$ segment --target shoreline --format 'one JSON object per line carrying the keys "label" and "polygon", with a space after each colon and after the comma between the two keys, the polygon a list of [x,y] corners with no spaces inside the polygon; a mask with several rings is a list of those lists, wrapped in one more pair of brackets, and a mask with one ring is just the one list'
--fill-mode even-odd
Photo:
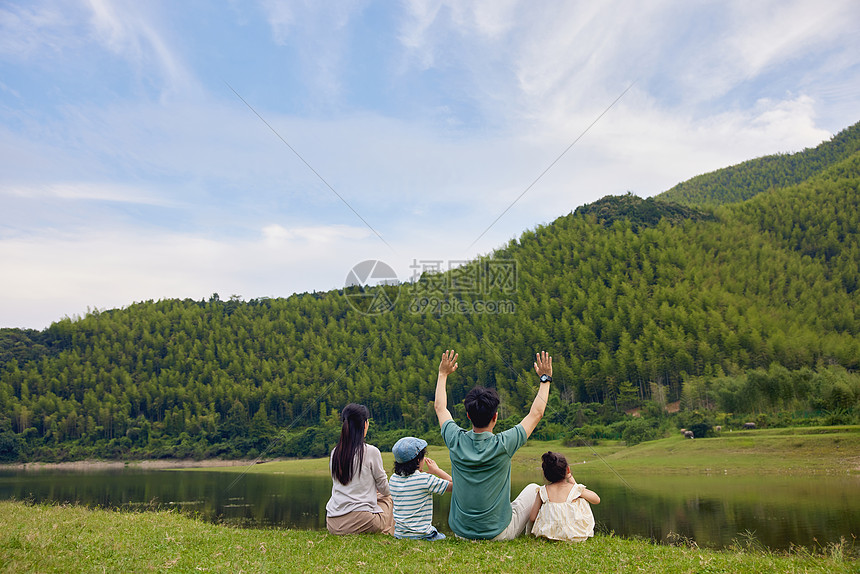
{"label": "shoreline", "polygon": [[158,459],[132,460],[128,461],[118,460],[98,460],[90,459],[88,460],[59,462],[55,463],[39,462],[15,463],[8,463],[0,464],[0,471],[21,471],[36,472],[46,470],[92,471],[134,469],[145,470],[179,469],[188,468],[206,468],[244,466],[250,466],[265,462],[272,462],[279,459],[263,460],[207,459],[203,460],[187,459]]}

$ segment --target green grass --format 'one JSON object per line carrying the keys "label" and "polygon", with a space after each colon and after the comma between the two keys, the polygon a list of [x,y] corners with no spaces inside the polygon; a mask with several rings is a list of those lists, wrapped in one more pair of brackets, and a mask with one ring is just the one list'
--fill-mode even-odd
{"label": "green grass", "polygon": [[527,537],[511,542],[472,542],[448,539],[440,542],[404,541],[381,535],[334,537],[324,532],[284,530],[246,530],[210,524],[173,512],[120,512],[69,506],[28,505],[16,502],[0,502],[0,568],[7,572],[305,572],[415,572],[450,573],[621,572],[632,571],[677,573],[698,572],[760,573],[769,572],[837,574],[859,572],[852,541],[823,548],[816,555],[802,549],[789,553],[767,552],[741,542],[725,552],[698,548],[693,545],[667,546],[639,540],[626,540],[610,535],[598,535],[582,544],[554,543]]}
{"label": "green grass", "polygon": [[[566,454],[575,477],[579,473],[595,476],[618,474],[626,478],[643,474],[658,475],[714,474],[747,475],[778,474],[801,475],[809,474],[860,475],[860,426],[813,427],[726,432],[717,437],[691,440],[677,436],[643,443],[629,448],[620,443],[609,442],[595,446],[564,447],[560,441],[530,441],[514,456],[512,471],[519,478],[540,481],[540,456],[549,449]],[[244,467],[209,468],[204,470],[318,476],[328,476],[328,458],[279,461]],[[444,468],[450,470],[450,461],[445,447],[430,446],[427,453]],[[383,452],[383,461],[386,469],[393,469],[393,458],[390,452]]]}
{"label": "green grass", "polygon": [[[845,426],[745,431],[725,433],[713,438],[689,440],[679,436],[643,443],[632,448],[619,450],[605,457],[606,462],[619,472],[667,474],[714,473],[739,475],[784,474],[824,474],[843,475],[860,473],[860,426]],[[611,472],[606,464],[602,470],[594,464],[594,472]]]}

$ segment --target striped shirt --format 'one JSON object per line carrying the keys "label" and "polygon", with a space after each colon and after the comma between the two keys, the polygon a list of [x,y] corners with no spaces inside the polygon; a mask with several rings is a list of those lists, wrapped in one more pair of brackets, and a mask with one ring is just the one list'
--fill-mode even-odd
{"label": "striped shirt", "polygon": [[389,487],[394,503],[395,536],[403,538],[422,538],[433,531],[432,523],[433,505],[431,494],[442,494],[448,489],[449,481],[420,471],[405,477],[394,473],[389,480]]}

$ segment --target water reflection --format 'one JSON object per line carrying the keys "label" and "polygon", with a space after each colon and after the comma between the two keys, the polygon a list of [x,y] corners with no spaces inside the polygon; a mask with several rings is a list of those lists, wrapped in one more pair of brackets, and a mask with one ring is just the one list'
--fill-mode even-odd
{"label": "water reflection", "polygon": [[[686,476],[640,478],[631,482],[635,491],[612,479],[587,481],[588,486],[600,494],[603,503],[593,508],[599,530],[625,536],[667,541],[671,535],[679,535],[702,546],[725,547],[749,535],[768,548],[787,549],[791,544],[812,547],[860,534],[860,477],[833,478]],[[80,473],[64,471],[0,472],[0,498],[49,502],[79,503],[91,506],[134,509],[171,508],[209,520],[249,527],[269,527],[325,529],[325,506],[331,486],[329,478],[247,474],[237,481],[238,474],[207,471],[145,471],[128,469]],[[434,497],[434,525],[448,535],[447,518],[450,496]],[[530,480],[524,477],[514,477],[515,494]]]}
{"label": "water reflection", "polygon": [[851,540],[860,530],[860,480],[856,477],[834,478],[693,476],[683,477],[641,477],[633,483],[634,490],[613,483],[593,482],[588,486],[593,486],[605,502],[594,508],[595,517],[603,530],[611,530],[622,536],[641,536],[665,542],[678,537],[694,541],[701,546],[724,548],[736,541],[754,540],[771,549],[788,549],[792,544],[813,547],[839,542],[841,537]]}

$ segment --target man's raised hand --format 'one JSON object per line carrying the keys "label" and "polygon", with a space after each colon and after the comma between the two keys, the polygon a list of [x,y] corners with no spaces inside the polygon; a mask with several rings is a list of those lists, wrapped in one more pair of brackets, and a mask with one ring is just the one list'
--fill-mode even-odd
{"label": "man's raised hand", "polygon": [[552,358],[545,350],[536,354],[536,359],[534,366],[536,373],[540,376],[545,374],[551,377],[552,375]]}
{"label": "man's raised hand", "polygon": [[457,359],[458,355],[452,350],[447,350],[443,353],[439,368],[439,374],[447,376],[455,371],[458,367]]}

